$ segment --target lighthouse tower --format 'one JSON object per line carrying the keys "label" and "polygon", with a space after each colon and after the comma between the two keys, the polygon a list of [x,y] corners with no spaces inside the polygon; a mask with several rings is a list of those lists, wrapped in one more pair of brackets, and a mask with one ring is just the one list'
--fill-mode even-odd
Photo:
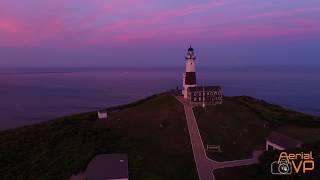
{"label": "lighthouse tower", "polygon": [[188,88],[191,87],[195,87],[196,85],[196,77],[195,64],[195,60],[196,58],[194,53],[194,49],[190,46],[190,47],[188,50],[186,58],[185,57],[186,61],[185,73],[183,73],[183,86],[182,93],[184,97],[185,98],[187,99],[188,92]]}

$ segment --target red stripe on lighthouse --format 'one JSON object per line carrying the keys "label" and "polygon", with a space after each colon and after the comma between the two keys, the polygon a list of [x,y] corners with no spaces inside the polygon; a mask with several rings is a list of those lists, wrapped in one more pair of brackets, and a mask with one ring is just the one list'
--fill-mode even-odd
{"label": "red stripe on lighthouse", "polygon": [[196,73],[194,72],[186,72],[185,80],[185,84],[188,85],[195,85],[196,83]]}

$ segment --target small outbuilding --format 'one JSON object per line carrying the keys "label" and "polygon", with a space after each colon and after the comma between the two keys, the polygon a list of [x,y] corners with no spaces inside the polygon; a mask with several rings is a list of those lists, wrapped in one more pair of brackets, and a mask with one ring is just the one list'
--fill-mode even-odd
{"label": "small outbuilding", "polygon": [[266,150],[284,150],[292,148],[296,148],[301,147],[302,143],[302,142],[298,140],[285,135],[278,132],[272,131],[266,139]]}
{"label": "small outbuilding", "polygon": [[88,164],[86,172],[86,176],[88,180],[128,180],[128,161],[127,154],[101,154],[103,155],[98,155]]}
{"label": "small outbuilding", "polygon": [[73,175],[70,179],[71,180],[127,180],[129,179],[128,170],[128,161],[127,154],[102,154],[94,157],[87,166],[86,171],[77,175]]}
{"label": "small outbuilding", "polygon": [[99,110],[98,113],[98,118],[99,120],[103,119],[107,119],[108,118],[108,114],[106,110]]}

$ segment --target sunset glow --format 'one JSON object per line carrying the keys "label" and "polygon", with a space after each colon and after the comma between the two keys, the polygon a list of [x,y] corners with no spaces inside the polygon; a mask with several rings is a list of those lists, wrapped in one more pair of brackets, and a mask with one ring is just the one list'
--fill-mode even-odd
{"label": "sunset glow", "polygon": [[59,49],[70,48],[80,49],[93,46],[115,48],[126,46],[139,45],[143,46],[155,42],[163,44],[173,43],[181,45],[196,44],[207,44],[212,42],[221,43],[263,42],[274,38],[282,41],[295,40],[304,41],[320,37],[320,2],[316,0],[300,1],[285,0],[281,1],[273,0],[267,1],[245,0],[224,0],[172,1],[138,0],[80,0],[76,1],[72,0],[43,1],[37,0],[19,1],[15,0],[1,0],[0,6],[0,51],[4,52],[3,59],[8,57],[8,48],[26,48],[31,51],[35,48],[52,48]]}

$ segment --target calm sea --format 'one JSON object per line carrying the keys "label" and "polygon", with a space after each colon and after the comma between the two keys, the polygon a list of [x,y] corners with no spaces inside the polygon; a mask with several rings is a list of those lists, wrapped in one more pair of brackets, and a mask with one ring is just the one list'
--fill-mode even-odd
{"label": "calm sea", "polygon": [[[123,69],[93,68],[89,69],[83,68],[47,69],[0,69],[0,129],[12,128],[35,123],[66,115],[77,113],[97,110],[106,107],[130,102],[137,99],[180,86],[181,84],[183,68],[161,69]],[[229,96],[238,95],[247,95],[259,98],[296,110],[311,114],[320,115],[320,73],[319,68],[247,68],[243,67],[239,68],[225,68],[198,68],[198,83],[208,85],[221,85],[224,89],[225,94]]]}

